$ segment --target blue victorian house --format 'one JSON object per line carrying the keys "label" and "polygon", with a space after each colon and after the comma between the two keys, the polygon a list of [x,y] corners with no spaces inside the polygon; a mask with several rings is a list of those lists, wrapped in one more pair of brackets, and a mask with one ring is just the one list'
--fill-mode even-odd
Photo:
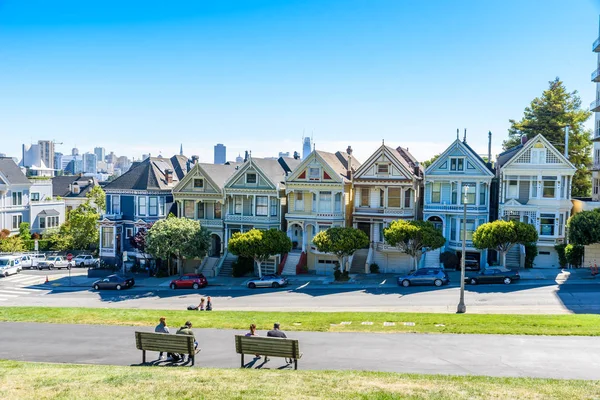
{"label": "blue victorian house", "polygon": [[130,239],[141,229],[145,229],[157,220],[165,218],[170,212],[177,214],[177,210],[174,206],[172,190],[187,173],[190,166],[187,156],[177,155],[170,158],[156,157],[150,157],[140,162],[134,163],[128,171],[103,187],[106,194],[106,212],[99,223],[100,229],[100,256],[103,261],[112,264],[120,264],[125,251],[129,257],[144,258],[136,249],[131,246]]}

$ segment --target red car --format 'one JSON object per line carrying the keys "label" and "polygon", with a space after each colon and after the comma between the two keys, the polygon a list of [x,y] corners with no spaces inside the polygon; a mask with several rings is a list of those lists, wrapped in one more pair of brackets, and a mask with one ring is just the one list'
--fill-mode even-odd
{"label": "red car", "polygon": [[178,278],[171,281],[170,285],[171,289],[184,288],[191,288],[195,289],[202,288],[207,286],[208,282],[206,278],[203,274],[184,274]]}

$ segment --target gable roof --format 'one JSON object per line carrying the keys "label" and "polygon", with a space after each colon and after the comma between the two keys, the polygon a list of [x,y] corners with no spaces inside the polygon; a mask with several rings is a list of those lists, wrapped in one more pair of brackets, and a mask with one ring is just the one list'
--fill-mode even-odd
{"label": "gable roof", "polygon": [[[318,155],[326,162],[331,169],[335,171],[338,175],[342,177],[344,181],[349,181],[347,174],[348,174],[348,162],[349,154],[345,152],[338,151],[335,153],[331,153],[319,150],[315,150]],[[360,168],[361,164],[353,155],[352,157],[352,172],[354,173]]]}
{"label": "gable roof", "polygon": [[279,157],[278,159],[268,158],[261,158],[249,157],[248,161],[241,164],[237,164],[237,170],[234,174],[230,175],[225,184],[226,185],[230,182],[235,182],[240,175],[252,165],[267,179],[276,187],[285,181],[285,177],[297,167],[301,162],[301,160],[287,157]]}
{"label": "gable roof", "polygon": [[[384,153],[393,158],[407,177],[414,177],[419,178],[419,176],[415,174],[415,167],[418,163],[414,157],[409,153],[407,149],[401,148],[395,149],[384,144],[382,144],[356,171],[355,177],[358,177],[376,161],[379,155]],[[401,149],[402,153],[397,150]],[[421,171],[420,166],[418,171]]]}
{"label": "gable roof", "polygon": [[[109,192],[112,189],[127,190],[171,190],[187,173],[187,157],[179,155],[170,158],[156,157],[150,157],[136,164],[133,164],[129,170],[125,173],[106,185],[104,189]],[[165,172],[168,168],[173,171],[172,183],[168,185]]]}
{"label": "gable roof", "polygon": [[456,139],[451,145],[447,147],[445,151],[427,168],[425,172],[426,174],[431,173],[434,169],[438,168],[440,163],[442,163],[452,148],[456,147],[460,147],[461,148],[478,162],[482,170],[488,173],[488,175],[493,176],[495,171],[491,166],[490,163],[486,163],[465,141],[461,141],[460,139]]}
{"label": "gable roof", "polygon": [[14,161],[11,157],[0,157],[0,172],[6,179],[8,184],[30,184],[30,181]]}
{"label": "gable roof", "polygon": [[[71,175],[52,177],[52,183],[53,195],[54,197],[58,196],[70,198],[74,198],[79,197],[83,198],[94,186],[99,185],[98,181],[95,177],[79,175]],[[77,183],[80,188],[79,194],[73,193],[70,185],[75,183]]]}
{"label": "gable roof", "polygon": [[175,191],[182,191],[185,186],[197,175],[196,171],[201,171],[202,176],[207,179],[210,185],[219,190],[222,190],[227,181],[236,171],[239,165],[235,163],[218,164],[200,163],[196,163],[186,175],[174,188]]}
{"label": "gable roof", "polygon": [[[535,143],[542,142],[544,146],[554,153],[562,162],[570,166],[574,171],[576,168],[564,155],[564,154],[558,151],[542,134],[537,134],[534,138],[530,139],[524,144],[520,144],[512,148],[505,151],[498,156],[498,169],[502,168],[510,164],[529,149],[533,147]],[[500,161],[502,158],[502,162]]]}

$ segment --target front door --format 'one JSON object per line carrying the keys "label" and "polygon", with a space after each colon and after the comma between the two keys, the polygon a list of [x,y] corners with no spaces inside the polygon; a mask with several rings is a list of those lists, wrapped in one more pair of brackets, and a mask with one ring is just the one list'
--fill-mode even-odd
{"label": "front door", "polygon": [[369,239],[369,243],[372,240],[370,232],[371,232],[370,225],[371,227],[370,223],[360,222],[358,223],[357,224],[357,228],[365,233]]}

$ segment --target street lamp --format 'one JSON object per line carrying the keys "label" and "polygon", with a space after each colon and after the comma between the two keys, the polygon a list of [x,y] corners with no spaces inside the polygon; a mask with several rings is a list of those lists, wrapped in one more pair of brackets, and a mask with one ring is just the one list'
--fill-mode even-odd
{"label": "street lamp", "polygon": [[466,222],[467,214],[468,192],[469,186],[464,186],[463,205],[463,213],[462,236],[462,245],[461,268],[460,295],[460,299],[457,308],[457,313],[466,313],[466,306],[464,302],[465,268],[466,237]]}

